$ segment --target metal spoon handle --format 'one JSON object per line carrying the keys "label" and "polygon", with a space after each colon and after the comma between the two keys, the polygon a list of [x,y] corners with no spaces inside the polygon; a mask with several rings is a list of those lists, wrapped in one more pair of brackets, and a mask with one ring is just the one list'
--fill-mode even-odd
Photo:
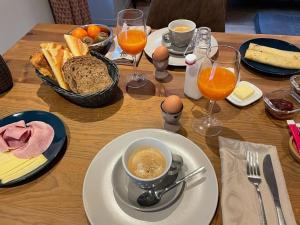
{"label": "metal spoon handle", "polygon": [[184,181],[197,174],[201,172],[205,169],[205,167],[201,167],[199,168],[198,168],[185,176],[182,178],[178,180],[173,184],[168,187],[166,187],[166,188],[162,190],[161,194],[163,194],[167,192],[175,187]]}

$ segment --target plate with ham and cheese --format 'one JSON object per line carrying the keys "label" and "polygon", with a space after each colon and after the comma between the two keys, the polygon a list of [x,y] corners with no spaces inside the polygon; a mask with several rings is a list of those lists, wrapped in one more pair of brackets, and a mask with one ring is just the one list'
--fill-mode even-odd
{"label": "plate with ham and cheese", "polygon": [[57,161],[64,152],[66,148],[67,138],[65,128],[63,123],[56,115],[43,111],[27,111],[11,115],[0,120],[0,187],[16,186],[35,179],[48,169],[50,169],[54,162]]}

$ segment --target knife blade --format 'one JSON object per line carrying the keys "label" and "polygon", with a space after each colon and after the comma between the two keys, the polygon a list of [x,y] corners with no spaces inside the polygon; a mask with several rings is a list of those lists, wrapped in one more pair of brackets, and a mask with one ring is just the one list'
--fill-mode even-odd
{"label": "knife blade", "polygon": [[281,207],[281,205],[278,190],[278,188],[274,172],[271,158],[269,154],[267,155],[266,155],[263,161],[263,171],[265,179],[267,183],[272,194],[275,205],[278,221],[279,225],[286,225],[284,217]]}

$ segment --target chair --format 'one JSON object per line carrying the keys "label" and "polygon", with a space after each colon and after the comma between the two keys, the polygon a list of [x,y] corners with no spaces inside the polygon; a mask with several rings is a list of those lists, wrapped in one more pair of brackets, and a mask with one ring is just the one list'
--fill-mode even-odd
{"label": "chair", "polygon": [[181,19],[188,19],[193,21],[196,23],[197,27],[204,26],[210,27],[212,31],[223,32],[225,31],[225,8],[226,0],[194,0],[190,1],[186,0],[152,0],[147,21],[147,25],[151,26],[154,29],[158,29],[169,26],[168,25],[172,20]]}

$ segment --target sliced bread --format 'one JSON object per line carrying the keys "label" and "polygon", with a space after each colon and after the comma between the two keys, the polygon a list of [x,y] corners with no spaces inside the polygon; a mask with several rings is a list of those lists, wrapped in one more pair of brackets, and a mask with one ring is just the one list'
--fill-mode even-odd
{"label": "sliced bread", "polygon": [[105,89],[111,85],[113,81],[108,72],[106,64],[100,60],[95,57],[91,56],[81,56],[77,57],[74,57],[70,59],[64,64],[62,69],[65,77],[66,82],[68,83],[71,90],[76,93],[83,94],[90,94],[95,93],[101,91]]}

